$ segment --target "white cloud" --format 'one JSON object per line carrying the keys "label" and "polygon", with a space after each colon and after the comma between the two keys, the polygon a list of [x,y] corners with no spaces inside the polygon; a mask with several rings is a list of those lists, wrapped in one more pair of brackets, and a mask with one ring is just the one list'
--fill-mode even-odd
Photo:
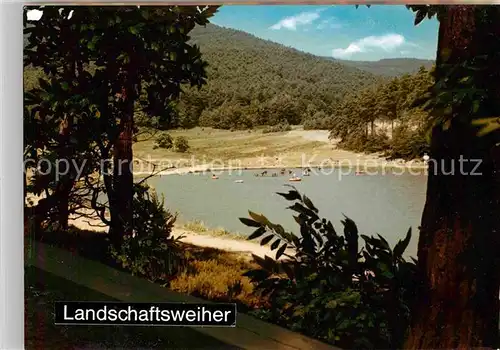
{"label": "white cloud", "polygon": [[316,29],[320,30],[328,28],[333,29],[338,29],[342,28],[342,24],[337,21],[336,18],[332,18],[334,17],[331,18],[322,20],[317,26]]}
{"label": "white cloud", "polygon": [[27,11],[27,19],[30,21],[35,21],[40,20],[43,14],[43,11],[39,10],[29,10],[31,11]]}
{"label": "white cloud", "polygon": [[285,29],[291,30],[295,31],[298,26],[302,26],[310,24],[320,18],[320,12],[325,11],[325,7],[316,11],[310,12],[303,12],[298,14],[294,16],[286,17],[270,27],[270,29],[276,30]]}
{"label": "white cloud", "polygon": [[340,58],[347,58],[357,53],[372,51],[372,49],[379,49],[388,52],[390,52],[401,46],[405,44],[405,39],[402,35],[396,34],[388,34],[380,36],[372,36],[366,37],[351,43],[346,49],[339,48],[332,50],[332,56]]}

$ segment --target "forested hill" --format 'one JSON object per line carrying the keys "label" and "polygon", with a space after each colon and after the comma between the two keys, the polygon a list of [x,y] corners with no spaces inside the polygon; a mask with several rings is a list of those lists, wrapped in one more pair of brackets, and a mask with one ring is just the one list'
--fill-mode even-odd
{"label": "forested hill", "polygon": [[[238,128],[277,123],[285,120],[292,124],[301,123],[306,111],[313,113],[319,110],[330,113],[334,105],[342,99],[346,93],[362,89],[380,82],[382,77],[320,57],[309,54],[275,43],[261,39],[244,32],[210,24],[205,27],[199,27],[191,32],[192,42],[200,46],[204,59],[209,63],[208,74],[208,84],[200,91],[188,90],[182,99],[181,108],[182,119],[196,125],[202,111],[206,112],[201,119],[202,124],[223,128]],[[236,126],[226,118],[237,119],[237,115],[241,119]],[[186,109],[182,109],[182,104],[190,106]],[[192,104],[197,104],[200,108],[194,108]]]}
{"label": "forested hill", "polygon": [[[298,88],[309,86],[313,83],[323,93],[344,95],[345,91],[369,85],[377,80],[375,75],[332,61],[269,41],[258,38],[245,32],[209,24],[205,27],[198,27],[192,31],[192,41],[200,46],[205,58],[211,66],[211,77],[214,83],[222,78],[229,78],[231,83],[235,83],[238,90],[243,89],[246,94],[248,88],[258,87],[260,91],[263,83],[267,86],[271,82],[269,88],[278,87],[281,92],[284,87],[291,92],[295,91],[308,92]],[[243,79],[252,79],[242,84]]]}
{"label": "forested hill", "polygon": [[435,62],[431,60],[427,60],[411,58],[391,58],[389,59],[383,59],[376,61],[359,61],[339,60],[335,60],[338,62],[348,66],[353,67],[378,75],[392,77],[415,73],[422,67],[422,66],[429,70]]}

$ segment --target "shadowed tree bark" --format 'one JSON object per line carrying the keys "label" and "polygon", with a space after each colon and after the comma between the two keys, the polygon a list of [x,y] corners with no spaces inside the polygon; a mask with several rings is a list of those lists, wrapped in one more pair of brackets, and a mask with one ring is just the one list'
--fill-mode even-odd
{"label": "shadowed tree bark", "polygon": [[114,200],[111,208],[111,215],[110,240],[115,244],[119,244],[123,238],[123,236],[132,234],[133,205],[133,175],[132,171],[133,153],[132,147],[133,141],[134,119],[133,119],[135,95],[132,88],[127,89],[123,88],[120,98],[123,100],[123,111],[121,115],[120,133],[114,144],[113,190],[114,194]]}
{"label": "shadowed tree bark", "polygon": [[[500,151],[496,144],[499,140],[498,134],[492,133],[481,137],[477,137],[477,130],[471,126],[471,103],[458,104],[454,101],[451,113],[451,122],[447,127],[437,126],[432,130],[431,155],[426,202],[422,218],[418,250],[418,258],[422,284],[405,348],[411,349],[426,349],[498,347],[500,267],[499,263],[500,215]],[[468,63],[478,64],[481,56],[487,57],[483,64],[484,69],[471,72],[475,87],[483,90],[479,109],[473,117],[491,117],[500,115],[500,55],[500,8],[495,6],[449,6],[440,19],[436,71],[437,83],[449,74],[449,68]],[[442,89],[451,93],[458,100],[464,94],[453,83]]]}
{"label": "shadowed tree bark", "polygon": [[73,154],[70,143],[70,136],[73,116],[69,115],[60,124],[59,140],[60,144],[58,153],[59,160],[63,160],[64,168],[60,170],[61,174],[57,174],[58,177],[62,177],[58,180],[54,194],[54,197],[57,198],[58,218],[58,223],[61,230],[68,230],[69,216],[70,194],[75,182],[74,173],[72,168]]}

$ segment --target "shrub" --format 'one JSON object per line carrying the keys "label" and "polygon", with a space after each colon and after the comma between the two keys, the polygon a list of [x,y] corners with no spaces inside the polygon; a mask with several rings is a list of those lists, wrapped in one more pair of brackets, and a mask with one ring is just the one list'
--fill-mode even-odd
{"label": "shrub", "polygon": [[317,210],[309,199],[293,188],[287,193],[278,193],[293,204],[288,208],[297,213],[294,217],[300,228],[301,237],[287,231],[280,225],[272,223],[264,216],[249,211],[250,218],[240,218],[243,224],[256,228],[248,239],[262,238],[260,244],[271,243],[271,249],[276,251],[276,259],[284,256],[283,260],[253,256],[260,267],[244,274],[255,282],[260,293],[270,298],[272,309],[255,312],[258,316],[343,348],[401,348],[409,321],[409,312],[415,293],[416,261],[408,262],[402,257],[411,237],[411,230],[392,250],[383,236],[373,237],[361,235],[365,247],[359,248],[359,234],[355,223],[347,217],[343,220],[343,234],[338,234],[330,221],[320,218]]}
{"label": "shrub", "polygon": [[162,134],[156,138],[154,146],[155,150],[156,148],[171,149],[173,146],[173,140],[170,134],[166,133],[164,133]]}
{"label": "shrub", "polygon": [[416,130],[412,130],[406,125],[398,126],[394,131],[393,136],[387,156],[390,158],[395,158],[412,159],[423,156],[427,152],[429,152],[429,143],[427,139],[425,130],[423,127]]}
{"label": "shrub", "polygon": [[335,124],[333,118],[322,111],[320,111],[307,118],[304,118],[303,126],[304,130],[312,130],[316,129],[321,130],[328,130],[333,128]]}
{"label": "shrub", "polygon": [[175,139],[174,146],[176,152],[184,153],[188,151],[190,147],[188,141],[185,137],[181,136],[180,136]]}
{"label": "shrub", "polygon": [[381,152],[387,149],[387,148],[389,144],[389,140],[388,136],[384,133],[376,133],[378,134],[371,135],[368,137],[365,143],[364,147],[364,151],[370,153]]}
{"label": "shrub", "polygon": [[389,146],[389,138],[383,133],[368,135],[362,130],[356,129],[355,131],[344,136],[344,137],[340,143],[339,146],[346,149],[358,152],[366,152],[370,153],[379,152],[386,150]]}
{"label": "shrub", "polygon": [[133,235],[124,237],[123,242],[119,249],[111,248],[111,255],[120,263],[122,267],[132,272],[133,275],[138,275],[146,278],[153,282],[167,283],[183,266],[183,259],[178,244],[179,237],[174,239],[171,234],[176,217],[166,210],[163,205],[163,199],[159,199],[154,190],[150,190],[147,185],[136,185],[134,200]]}

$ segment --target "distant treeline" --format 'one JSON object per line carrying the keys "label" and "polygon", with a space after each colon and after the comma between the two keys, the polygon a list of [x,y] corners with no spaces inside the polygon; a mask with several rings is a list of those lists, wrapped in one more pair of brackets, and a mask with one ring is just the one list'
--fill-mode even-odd
{"label": "distant treeline", "polygon": [[428,149],[427,133],[428,129],[428,114],[423,109],[423,103],[434,80],[432,72],[422,67],[417,73],[396,78],[387,83],[352,94],[345,98],[333,114],[322,119],[312,119],[305,122],[305,128],[327,128],[332,130],[331,137],[340,139],[339,146],[356,151],[378,152],[383,151],[388,157],[410,159],[423,155]]}

